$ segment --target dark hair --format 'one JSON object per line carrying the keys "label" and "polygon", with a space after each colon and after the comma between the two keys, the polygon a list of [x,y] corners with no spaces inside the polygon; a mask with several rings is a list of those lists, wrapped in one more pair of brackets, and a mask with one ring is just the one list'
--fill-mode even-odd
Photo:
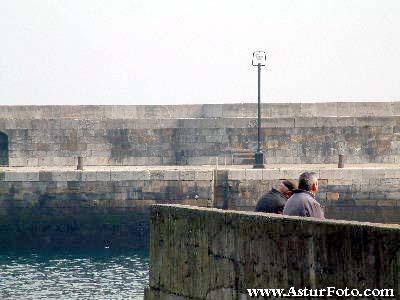
{"label": "dark hair", "polygon": [[302,190],[309,191],[311,190],[313,184],[314,184],[318,181],[317,174],[314,172],[305,172],[301,174],[299,178],[299,183],[298,188]]}
{"label": "dark hair", "polygon": [[297,189],[297,183],[293,180],[283,180],[282,183],[284,185],[288,188],[289,191],[293,191],[293,190]]}

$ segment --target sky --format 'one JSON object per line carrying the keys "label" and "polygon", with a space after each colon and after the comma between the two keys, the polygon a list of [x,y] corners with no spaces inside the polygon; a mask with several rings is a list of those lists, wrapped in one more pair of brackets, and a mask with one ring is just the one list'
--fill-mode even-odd
{"label": "sky", "polygon": [[249,0],[245,1],[205,0],[200,1],[186,0],[155,1],[151,0],[1,0],[0,5],[0,105],[99,104],[180,104],[257,102],[257,69],[251,65],[252,52],[256,50],[267,51],[267,66],[261,70],[261,98],[263,102],[371,101],[387,101],[400,100],[400,0]]}

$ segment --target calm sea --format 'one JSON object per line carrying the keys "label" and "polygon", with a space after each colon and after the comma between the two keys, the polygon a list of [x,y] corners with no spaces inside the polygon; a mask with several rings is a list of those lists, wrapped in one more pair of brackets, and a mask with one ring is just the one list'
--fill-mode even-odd
{"label": "calm sea", "polygon": [[133,251],[116,252],[109,249],[98,250],[100,251],[64,252],[0,252],[0,299],[132,299],[143,299],[143,290],[148,284],[148,278],[149,260],[147,251]]}

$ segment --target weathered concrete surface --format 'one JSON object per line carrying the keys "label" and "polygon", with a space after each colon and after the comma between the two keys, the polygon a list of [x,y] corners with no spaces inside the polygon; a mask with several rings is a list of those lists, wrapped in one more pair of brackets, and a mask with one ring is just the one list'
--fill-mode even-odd
{"label": "weathered concrete surface", "polygon": [[[220,156],[220,162],[226,161],[230,164],[251,164],[257,143],[257,106],[253,104],[225,104],[221,105],[134,106],[0,106],[0,131],[8,136],[8,162],[10,166],[72,166],[77,164],[76,157],[82,156],[86,165],[198,165],[215,163],[215,156]],[[353,163],[400,163],[400,102],[391,102],[341,103],[320,103],[264,104],[262,108],[263,114],[261,135],[262,145],[269,163],[336,163],[339,151],[345,152],[347,161]]]}
{"label": "weathered concrete surface", "polygon": [[150,287],[146,292],[145,300],[187,300],[191,299],[204,300],[254,299],[247,295],[247,288],[289,288],[293,286],[297,288],[325,288],[331,286],[338,288],[357,288],[362,291],[367,288],[394,289],[399,297],[400,287],[400,226],[340,221],[324,221],[308,218],[287,217],[269,214],[223,211],[215,209],[165,205],[153,206],[151,214],[150,279]]}

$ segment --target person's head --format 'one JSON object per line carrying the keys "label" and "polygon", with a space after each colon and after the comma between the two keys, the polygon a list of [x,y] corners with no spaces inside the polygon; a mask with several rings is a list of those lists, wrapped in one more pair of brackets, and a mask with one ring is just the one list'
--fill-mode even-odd
{"label": "person's head", "polygon": [[279,192],[283,194],[287,199],[291,197],[293,194],[293,192],[296,188],[297,190],[297,184],[295,181],[291,180],[282,180],[278,188]]}
{"label": "person's head", "polygon": [[298,188],[302,190],[307,191],[315,195],[317,194],[318,190],[318,181],[317,174],[313,172],[305,172],[301,174],[299,178]]}

